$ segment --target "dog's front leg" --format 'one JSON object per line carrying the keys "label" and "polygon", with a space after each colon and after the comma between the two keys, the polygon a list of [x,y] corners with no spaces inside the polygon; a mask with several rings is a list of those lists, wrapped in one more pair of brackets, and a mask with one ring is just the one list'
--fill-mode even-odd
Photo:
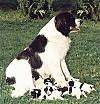
{"label": "dog's front leg", "polygon": [[76,79],[72,77],[68,69],[64,58],[62,61],[61,59],[61,64],[60,62],[61,68],[62,70],[66,80],[71,79],[79,81],[78,80],[80,79]]}
{"label": "dog's front leg", "polygon": [[54,81],[58,84],[57,85],[62,87],[66,86],[66,81],[61,69],[60,64],[60,62],[56,63],[52,63],[50,66],[50,70],[52,77],[56,80]]}

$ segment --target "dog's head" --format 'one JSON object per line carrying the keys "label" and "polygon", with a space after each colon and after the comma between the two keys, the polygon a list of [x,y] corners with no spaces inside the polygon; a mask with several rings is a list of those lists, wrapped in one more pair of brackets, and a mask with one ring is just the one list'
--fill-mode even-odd
{"label": "dog's head", "polygon": [[90,84],[84,83],[82,87],[81,86],[81,90],[86,92],[89,93],[92,91],[96,91],[95,90],[94,86]]}
{"label": "dog's head", "polygon": [[44,80],[45,87],[44,90],[45,92],[49,97],[52,93],[56,88],[53,84],[53,81],[49,78],[45,79]]}
{"label": "dog's head", "polygon": [[74,15],[68,12],[62,12],[64,13],[59,13],[55,18],[55,25],[56,29],[60,32],[65,36],[68,36],[68,33],[73,32],[78,32],[79,30],[79,29],[75,27],[77,27],[75,21],[75,17],[73,16]]}

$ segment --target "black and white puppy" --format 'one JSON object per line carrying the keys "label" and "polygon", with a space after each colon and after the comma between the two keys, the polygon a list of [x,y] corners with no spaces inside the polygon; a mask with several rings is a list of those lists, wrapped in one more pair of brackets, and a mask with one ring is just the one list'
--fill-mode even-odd
{"label": "black and white puppy", "polygon": [[[48,78],[44,80],[44,88],[43,86],[42,91],[41,95],[42,93],[42,98],[49,100],[60,99],[60,100],[64,100],[61,95],[62,93],[62,91],[58,90],[58,88],[55,83],[54,83],[52,79]],[[41,98],[41,97],[40,96],[40,98]]]}
{"label": "black and white puppy", "polygon": [[55,86],[50,78],[48,78],[44,80],[44,87],[43,85],[41,89],[34,89],[31,91],[31,95],[33,99],[42,99],[51,100],[58,99],[63,100],[63,98],[61,97],[61,93],[60,89],[59,92],[57,86]]}
{"label": "black and white puppy", "polygon": [[67,80],[67,84],[68,90],[63,93],[63,95],[66,94],[74,96],[78,99],[80,99],[80,98],[82,95],[86,97],[87,97],[86,94],[92,92],[90,91],[94,91],[95,90],[93,85],[85,83],[82,83],[78,81],[69,80],[68,82]]}
{"label": "black and white puppy", "polygon": [[37,90],[37,88],[32,90],[31,93],[31,97],[32,95],[33,99],[46,99],[46,97],[51,95],[54,89],[53,86],[53,84],[50,78],[46,78],[48,79],[44,79],[44,86],[41,86],[41,89],[38,88]]}
{"label": "black and white puppy", "polygon": [[[51,76],[53,77],[59,86],[66,86],[66,79],[73,79],[67,67],[65,62],[65,58],[66,54],[69,49],[71,40],[70,41],[69,34],[69,33],[74,31],[74,32],[79,30],[75,27],[78,25],[76,25],[74,16],[71,13],[67,12],[63,12],[54,17],[41,29],[39,33],[29,46],[17,55],[17,56],[9,65],[6,70],[6,81],[10,84],[16,89],[12,91],[11,96],[14,97],[22,96],[26,92],[35,88],[34,82],[32,76],[32,72],[36,71],[37,72],[39,76],[35,75],[36,81],[36,86],[42,86],[43,82],[43,79],[45,79]],[[41,76],[41,81],[37,79]]]}

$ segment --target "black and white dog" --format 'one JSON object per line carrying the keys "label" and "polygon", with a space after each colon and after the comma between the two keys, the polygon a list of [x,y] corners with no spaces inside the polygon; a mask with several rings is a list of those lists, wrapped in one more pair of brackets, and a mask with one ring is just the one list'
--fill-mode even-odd
{"label": "black and white dog", "polygon": [[[46,78],[45,80],[44,78],[44,87],[43,85],[41,89],[34,89],[31,91],[31,95],[33,99],[41,99],[52,100],[57,99],[64,100],[64,98],[62,96],[63,92],[67,91],[66,90],[64,86],[64,88],[60,88],[56,86],[56,85],[50,78]],[[66,86],[66,88],[67,88],[67,87]]]}
{"label": "black and white dog", "polygon": [[80,99],[80,98],[82,95],[86,97],[88,96],[85,94],[89,94],[90,92],[95,90],[93,85],[85,83],[80,83],[82,82],[70,80],[66,81],[66,86],[62,87],[56,86],[56,85],[54,82],[53,84],[50,78],[48,78],[44,80],[44,86],[42,86],[42,89],[34,89],[31,91],[31,95],[33,99],[41,99],[52,100],[57,99],[64,100],[64,95],[70,95],[74,96],[78,99]]}
{"label": "black and white dog", "polygon": [[[69,37],[69,33],[75,31],[73,32],[77,32],[79,29],[76,28],[77,26],[76,22],[75,24],[75,19],[73,15],[71,13],[67,12],[62,12],[64,13],[60,13],[56,16],[51,19],[40,31],[36,38],[32,41],[30,45],[17,55],[15,59],[10,63],[6,70],[6,80],[8,83],[9,84],[15,88],[16,89],[12,91],[11,94],[12,97],[16,97],[24,95],[28,90],[31,90],[35,88],[35,86],[42,86],[43,84],[44,79],[48,78],[50,76],[54,78],[58,86],[66,86],[66,79],[74,79],[71,75],[67,67],[65,62],[65,58],[66,54],[69,49],[71,41]],[[40,79],[42,80],[39,80]]]}
{"label": "black and white dog", "polygon": [[74,96],[78,99],[80,99],[80,98],[82,95],[86,97],[88,96],[85,94],[89,93],[88,94],[92,91],[95,91],[94,86],[90,84],[84,83],[82,83],[78,81],[69,80],[67,81],[66,81],[68,89],[68,90],[63,93],[63,95],[67,95],[66,94]]}

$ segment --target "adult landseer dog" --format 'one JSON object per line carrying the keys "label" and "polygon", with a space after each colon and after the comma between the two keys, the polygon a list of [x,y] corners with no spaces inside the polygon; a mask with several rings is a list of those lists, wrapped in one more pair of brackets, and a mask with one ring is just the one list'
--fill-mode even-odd
{"label": "adult landseer dog", "polygon": [[[17,55],[15,59],[10,63],[6,70],[6,82],[11,85],[16,89],[12,91],[11,96],[14,97],[22,96],[26,92],[35,88],[36,87],[42,86],[43,83],[42,80],[50,76],[54,78],[57,85],[62,86],[66,86],[66,79],[73,79],[73,78],[70,74],[65,62],[65,58],[66,54],[69,49],[71,40],[70,41],[69,34],[69,33],[74,31],[74,32],[78,31],[77,26],[75,22],[75,18],[71,13],[67,12],[62,12],[64,13],[60,13],[56,16],[51,19],[40,31],[36,37],[31,43],[30,45]],[[39,80],[40,78],[41,80]]]}

